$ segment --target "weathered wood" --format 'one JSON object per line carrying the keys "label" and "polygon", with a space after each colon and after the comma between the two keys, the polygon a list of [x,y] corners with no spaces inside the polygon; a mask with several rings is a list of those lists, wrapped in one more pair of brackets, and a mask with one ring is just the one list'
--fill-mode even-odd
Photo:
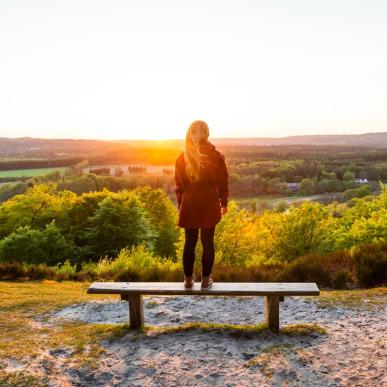
{"label": "weathered wood", "polygon": [[141,328],[144,324],[143,302],[143,299],[141,295],[134,294],[132,295],[128,295],[129,307],[129,312],[130,328],[132,329],[136,329]]}
{"label": "weathered wood", "polygon": [[132,294],[155,295],[212,295],[235,296],[268,296],[272,295],[281,296],[316,296],[320,293],[316,283],[219,283],[214,283],[212,287],[207,290],[201,290],[200,283],[195,283],[194,288],[186,290],[182,282],[94,282],[89,288],[87,292],[91,294]]}
{"label": "weathered wood", "polygon": [[270,330],[274,332],[278,332],[279,330],[279,297],[277,296],[266,296],[266,322]]}

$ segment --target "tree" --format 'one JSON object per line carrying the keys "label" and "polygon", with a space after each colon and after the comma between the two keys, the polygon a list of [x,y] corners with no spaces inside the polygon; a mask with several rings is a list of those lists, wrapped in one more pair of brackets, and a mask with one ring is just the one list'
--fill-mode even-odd
{"label": "tree", "polygon": [[72,258],[75,253],[74,246],[67,242],[56,227],[53,221],[42,230],[31,229],[29,226],[20,227],[0,242],[0,261],[21,262],[32,263],[36,264],[45,263],[48,265],[52,265],[63,262],[67,259]]}
{"label": "tree", "polygon": [[328,231],[326,218],[327,213],[323,205],[309,201],[305,201],[297,208],[292,208],[286,213],[271,213],[267,212],[258,218],[256,227],[257,233],[258,249],[262,255],[269,259],[284,261],[290,261],[309,252],[323,252],[326,248],[326,236]]}
{"label": "tree", "polygon": [[124,197],[120,197],[116,195],[109,195],[98,204],[98,207],[94,213],[89,219],[89,226],[86,231],[86,242],[85,251],[86,255],[93,259],[103,256],[116,256],[122,248],[135,246],[143,242],[146,247],[153,250],[157,233],[141,204],[134,194],[129,194]]}
{"label": "tree", "polygon": [[309,195],[314,193],[315,186],[315,182],[311,179],[307,178],[303,178],[300,184],[300,192],[304,194]]}
{"label": "tree", "polygon": [[34,229],[42,229],[53,220],[61,217],[63,213],[64,207],[70,206],[76,195],[68,191],[58,191],[57,184],[46,184],[36,185],[30,188],[23,194],[17,195],[5,202],[0,207],[0,238],[3,238],[19,228],[27,225]]}
{"label": "tree", "polygon": [[355,180],[355,175],[354,173],[350,171],[346,171],[343,176],[343,180],[346,181],[350,181]]}
{"label": "tree", "polygon": [[387,192],[385,191],[376,197],[366,197],[361,199],[357,198],[352,199],[353,205],[345,211],[340,221],[332,231],[331,237],[333,238],[336,248],[349,248],[353,246],[358,246],[371,243],[383,242],[387,242]]}
{"label": "tree", "polygon": [[143,207],[146,211],[158,235],[155,242],[154,252],[161,256],[167,256],[176,257],[176,250],[175,243],[177,242],[179,235],[179,231],[177,225],[177,212],[176,208],[162,189],[152,189],[148,186],[145,187],[137,188],[133,192],[139,200]]}
{"label": "tree", "polygon": [[250,259],[256,252],[256,245],[255,241],[257,237],[256,226],[253,220],[254,220],[256,216],[245,209],[239,210],[235,202],[231,201],[228,207],[228,212],[222,219],[216,228],[215,237],[215,243],[217,256],[216,260],[224,264],[229,264],[235,266],[243,266],[246,261]]}

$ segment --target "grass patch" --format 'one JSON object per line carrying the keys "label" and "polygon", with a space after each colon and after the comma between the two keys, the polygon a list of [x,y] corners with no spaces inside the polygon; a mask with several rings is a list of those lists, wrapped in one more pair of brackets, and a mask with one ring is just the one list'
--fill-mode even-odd
{"label": "grass patch", "polygon": [[117,297],[94,295],[86,295],[87,284],[74,282],[39,281],[34,282],[1,282],[0,305],[0,359],[16,359],[21,362],[26,362],[47,349],[59,347],[68,347],[73,349],[75,358],[83,360],[83,353],[87,354],[85,360],[89,359],[98,352],[98,341],[106,338],[113,337],[125,330],[125,326],[78,323],[59,323],[52,327],[40,323],[39,319],[43,315],[71,304],[94,299],[116,299]]}
{"label": "grass patch", "polygon": [[144,303],[145,307],[149,309],[151,309],[156,307],[160,304],[156,301],[152,300],[151,301]]}
{"label": "grass patch", "polygon": [[287,335],[293,335],[308,336],[311,334],[315,333],[321,335],[326,335],[326,329],[316,324],[303,324],[299,323],[301,324],[291,324],[284,326],[280,329],[280,334]]}
{"label": "grass patch", "polygon": [[67,361],[75,361],[80,365],[86,365],[91,367],[96,366],[95,359],[105,352],[104,348],[100,345],[101,341],[107,339],[112,340],[121,337],[129,331],[128,324],[88,324],[76,322],[64,322],[54,328],[54,331],[44,340],[47,347],[54,349],[63,348],[69,348],[73,351]]}
{"label": "grass patch", "polygon": [[257,366],[262,374],[267,378],[270,379],[273,377],[274,371],[270,365],[273,360],[279,361],[286,364],[287,360],[288,354],[295,351],[294,346],[290,344],[285,344],[279,345],[275,344],[267,347],[263,350],[261,354],[256,356],[245,363],[244,366],[247,368]]}
{"label": "grass patch", "polygon": [[49,167],[47,168],[38,168],[24,169],[10,170],[6,170],[0,171],[0,178],[17,177],[28,177],[43,176],[50,173],[55,171],[59,171],[62,175],[65,173],[68,168],[69,167]]}
{"label": "grass patch", "polygon": [[[213,323],[191,322],[175,326],[165,326],[161,327],[149,326],[144,327],[143,332],[152,335],[158,335],[176,333],[197,330],[203,333],[217,331],[223,332],[236,335],[256,335],[265,332],[269,332],[267,324],[263,323],[255,325],[241,325],[222,323]],[[326,334],[326,329],[316,324],[290,324],[292,325],[287,325],[281,328],[279,334],[284,335],[296,335],[307,336],[313,333],[322,334]]]}
{"label": "grass patch", "polygon": [[46,377],[42,378],[39,378],[24,371],[6,372],[0,370],[0,386],[5,387],[41,387],[48,386],[48,381]]}
{"label": "grass patch", "polygon": [[197,330],[203,333],[215,331],[222,331],[227,333],[243,335],[244,334],[258,334],[264,331],[267,331],[267,325],[263,323],[264,324],[250,325],[240,325],[221,323],[212,323],[194,322],[173,326],[162,326],[164,327],[146,326],[143,331],[152,335],[158,335],[176,333],[189,331],[193,330]]}
{"label": "grass patch", "polygon": [[373,310],[382,308],[387,300],[387,287],[382,287],[380,288],[353,290],[342,290],[322,291],[320,297],[312,297],[311,299],[318,303],[319,307],[326,308],[333,308],[342,307],[354,309],[360,309]]}

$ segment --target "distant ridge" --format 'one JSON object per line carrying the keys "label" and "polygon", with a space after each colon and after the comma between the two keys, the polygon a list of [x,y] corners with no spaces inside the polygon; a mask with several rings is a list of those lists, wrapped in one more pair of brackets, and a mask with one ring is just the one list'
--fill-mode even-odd
{"label": "distant ridge", "polygon": [[220,145],[227,145],[231,144],[238,145],[272,146],[285,145],[328,145],[366,147],[387,148],[387,132],[380,132],[378,133],[352,134],[346,135],[339,134],[337,135],[308,135],[292,136],[277,138],[262,137],[250,138],[222,138],[214,139],[214,142]]}
{"label": "distant ridge", "polygon": [[[387,132],[380,132],[378,133],[350,134],[346,135],[341,134],[335,135],[304,135],[275,138],[265,137],[237,138],[210,138],[217,145],[261,146],[302,145],[331,146],[329,145],[374,148],[387,148]],[[82,151],[86,148],[102,149],[107,145],[115,147],[122,145],[138,147],[181,147],[183,143],[183,139],[175,140],[107,140],[85,139],[47,139],[26,137],[16,138],[10,138],[0,137],[0,152],[6,148],[12,147],[15,150],[31,147],[36,147],[53,150],[54,149],[62,149],[67,146]]]}

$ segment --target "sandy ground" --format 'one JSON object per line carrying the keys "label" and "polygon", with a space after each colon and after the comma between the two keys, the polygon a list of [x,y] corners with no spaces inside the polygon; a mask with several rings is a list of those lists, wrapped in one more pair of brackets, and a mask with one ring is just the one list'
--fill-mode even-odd
{"label": "sandy ground", "polygon": [[[70,352],[65,348],[47,353],[30,366],[49,369],[51,385],[58,386],[250,386],[387,386],[387,323],[386,302],[377,308],[322,308],[315,300],[299,297],[288,297],[281,305],[280,317],[282,325],[297,323],[315,323],[327,329],[327,335],[312,333],[306,336],[277,335],[269,332],[237,334],[233,331],[218,329],[203,331],[199,329],[161,334],[148,332],[141,335],[131,332],[116,340],[102,342],[106,350],[93,371],[85,367],[79,369],[65,361]],[[149,297],[145,299],[145,323],[152,326],[177,325],[189,322],[209,322],[239,324],[255,324],[264,321],[264,298],[233,298],[189,296],[171,297]],[[58,319],[79,320],[89,323],[120,323],[128,321],[128,307],[126,301],[108,302],[104,301],[77,304],[58,311],[50,316],[50,323],[55,323]]]}

